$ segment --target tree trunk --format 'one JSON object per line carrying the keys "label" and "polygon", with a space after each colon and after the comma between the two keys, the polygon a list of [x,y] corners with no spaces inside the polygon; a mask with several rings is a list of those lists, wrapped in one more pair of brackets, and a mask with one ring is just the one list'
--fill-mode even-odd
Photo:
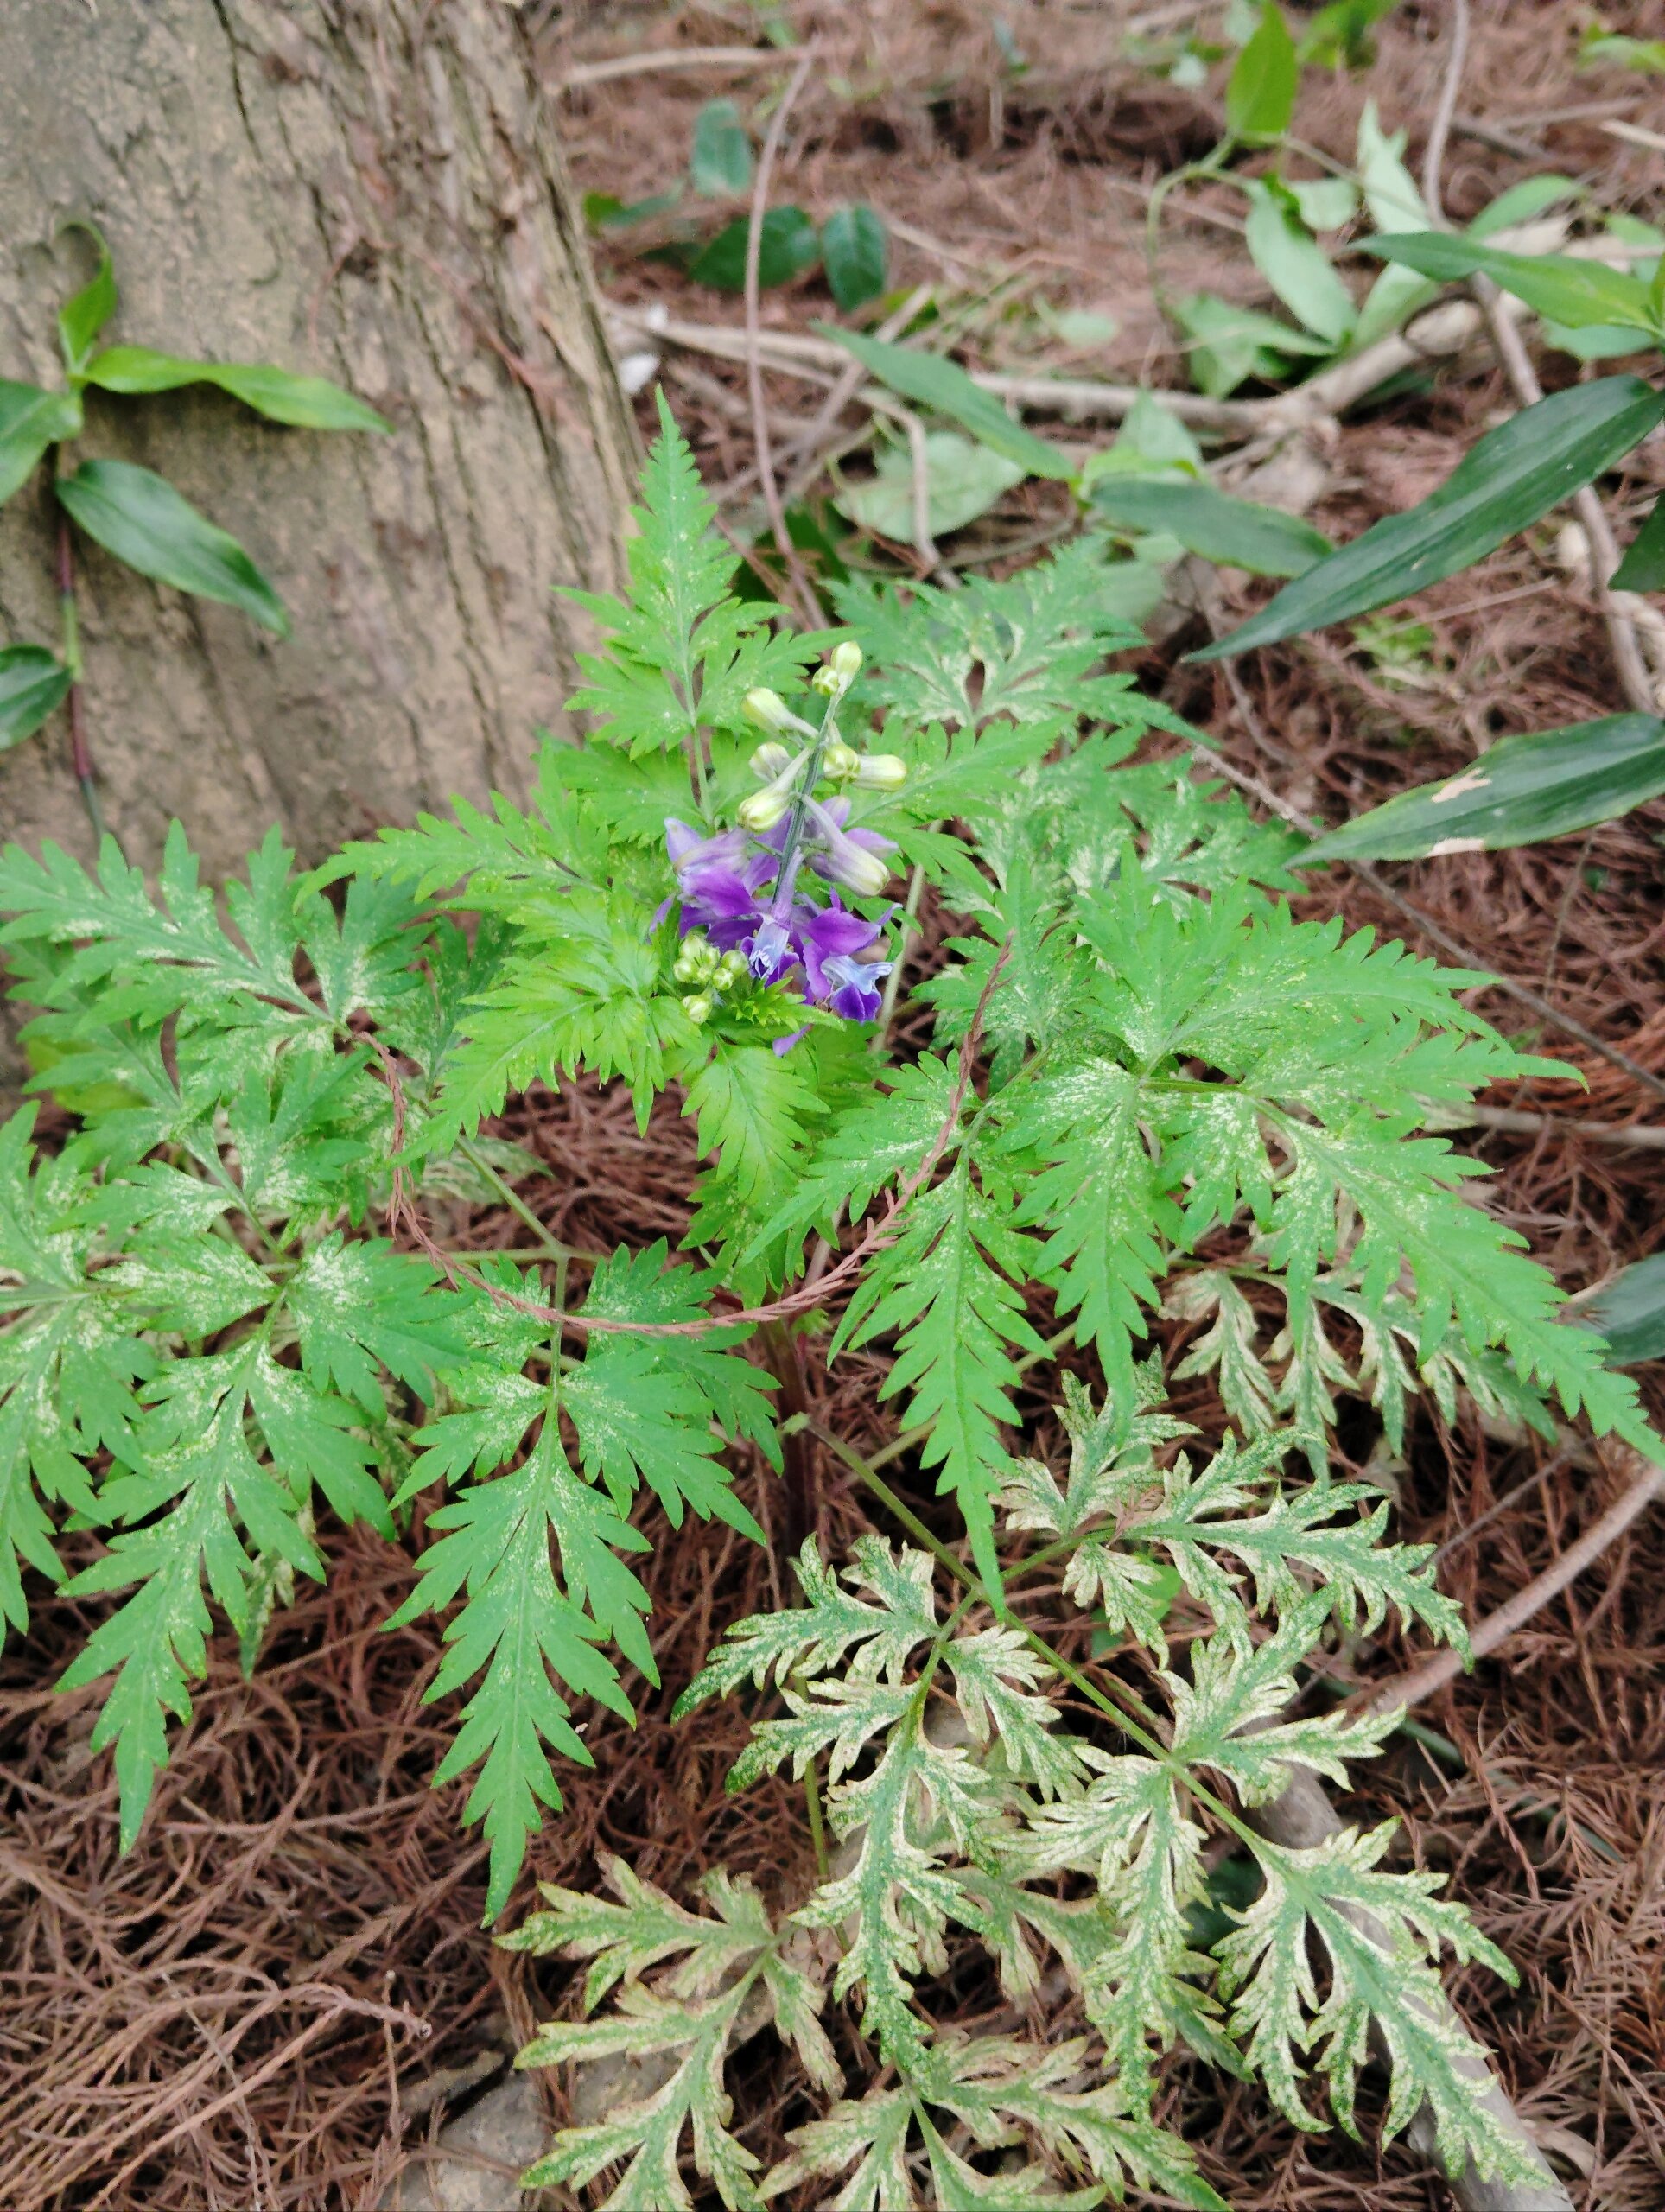
{"label": "tree trunk", "polygon": [[[495,788],[524,795],[537,726],[559,728],[585,623],[552,588],[615,586],[635,435],[612,365],[548,101],[537,86],[528,36],[506,0],[10,0],[0,16],[0,375],[60,385],[54,312],[92,267],[73,219],[93,220],[109,238],[123,300],[104,338],[213,360],[267,360],[344,383],[391,420],[391,437],[280,429],[207,387],[137,400],[90,392],[82,453],[150,466],[242,543],[287,602],[295,634],[279,643],[232,608],[151,584],[77,539],[87,726],[109,819],[133,859],[150,864],[175,815],[218,874],[277,822],[308,860],[378,823]],[[0,760],[0,834],[91,849],[61,715]],[[0,642],[58,640],[53,513],[43,474],[0,514]]]}

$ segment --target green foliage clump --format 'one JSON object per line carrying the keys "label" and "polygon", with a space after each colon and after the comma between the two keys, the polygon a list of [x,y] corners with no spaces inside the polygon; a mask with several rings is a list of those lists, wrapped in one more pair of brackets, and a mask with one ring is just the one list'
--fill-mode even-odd
{"label": "green foliage clump", "polygon": [[[591,2000],[619,1984],[618,2012],[544,2032],[531,2059],[660,2054],[664,2088],[555,2148],[541,2177],[575,2186],[625,2163],[617,2204],[683,2206],[683,2142],[730,2206],[822,2176],[845,2205],[912,2203],[922,2173],[941,2203],[1090,2202],[1129,2182],[1203,2206],[1217,2200],[1152,2115],[1155,2064],[1176,2039],[1264,2087],[1304,2126],[1310,2063],[1344,2126],[1371,2023],[1392,2055],[1391,2130],[1427,2101],[1446,2157],[1506,2171],[1513,2154],[1473,2088],[1471,2045],[1435,2005],[1440,1952],[1503,1963],[1428,1879],[1386,1867],[1387,1830],[1296,1852],[1267,1842],[1249,1818],[1299,1764],[1339,1779],[1385,1726],[1285,1713],[1328,1637],[1396,1618],[1461,1642],[1423,1553],[1388,1541],[1386,1503],[1331,1468],[1338,1402],[1369,1403],[1395,1449],[1420,1395],[1550,1429],[1563,1416],[1659,1449],[1595,1332],[1560,1326],[1558,1287],[1475,1199],[1483,1169],[1430,1130],[1480,1090],[1552,1064],[1521,1054],[1465,1003],[1478,981],[1286,906],[1299,839],[1259,825],[1184,752],[1185,726],[1102,664],[1132,637],[1102,614],[1103,551],[1079,547],[1014,580],[950,593],[850,586],[842,639],[792,638],[772,608],[739,600],[690,454],[668,418],[647,475],[628,601],[589,601],[611,643],[584,668],[589,741],[543,747],[535,798],[389,831],[302,876],[274,835],[217,901],[175,831],[154,891],[107,841],[95,874],[54,849],[0,855],[0,914],[35,1076],[71,1126],[41,1146],[29,1107],[0,1129],[0,1612],[23,1630],[35,1575],[110,1601],[66,1681],[109,1681],[93,1748],[113,1745],[130,1843],[222,1613],[251,1666],[270,1618],[353,1521],[402,1544],[427,1501],[403,1619],[442,1615],[446,1653],[428,1694],[465,1700],[439,1780],[473,1776],[464,1818],[485,1824],[495,1917],[585,1736],[658,1679],[642,1558],[690,1512],[761,1538],[736,1476],[780,1466],[766,1325],[883,1357],[911,1448],[957,1509],[975,1566],[864,1538],[842,1580],[804,1549],[804,1609],[740,1624],[681,1702],[776,1681],[785,1713],[762,1720],[735,1776],[825,1770],[836,1857],[816,1891],[782,1910],[718,1875],[698,1916],[616,1869],[617,1906],[561,1893],[513,1941],[592,1955]],[[512,1187],[537,1167],[486,1127],[514,1093],[584,1076],[693,1119],[702,1161],[685,1247],[580,1254],[544,1232]],[[936,2026],[929,1985],[971,1936],[1020,1997],[1049,1954],[1080,1997],[1091,2036],[1052,2048]],[[831,2106],[762,2182],[729,2125],[723,2053],[767,2014]],[[1213,1376],[1230,1428],[1200,1466],[1180,1456],[1150,1332],[1162,1313],[1201,1325],[1173,1375]],[[887,1019],[920,899],[954,917],[945,952],[910,995],[936,1023],[926,1049],[897,1052]],[[1060,1381],[1072,1458],[1063,1478],[1021,1447],[1023,1378],[1066,1352],[1099,1386]],[[446,1251],[419,1224],[435,1194],[512,1206],[533,1239],[490,1256]],[[1038,1640],[1024,1580],[1044,1560],[1102,1642],[1086,1672]],[[847,2100],[821,2015],[829,1974],[891,2072]],[[1224,1933],[1207,1928],[1217,1838],[1255,1878]],[[754,898],[728,946],[678,926]],[[882,881],[893,854],[916,894],[899,917]],[[934,1575],[948,1561],[967,1593],[944,1616]],[[811,1239],[853,1251],[810,1276]]]}

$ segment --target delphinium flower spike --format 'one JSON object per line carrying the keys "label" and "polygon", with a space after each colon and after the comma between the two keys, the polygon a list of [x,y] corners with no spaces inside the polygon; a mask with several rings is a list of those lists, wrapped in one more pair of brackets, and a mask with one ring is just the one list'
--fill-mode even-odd
{"label": "delphinium flower spike", "polygon": [[[849,1020],[873,1020],[882,1004],[880,986],[893,964],[885,956],[881,924],[848,911],[836,891],[824,906],[799,888],[804,870],[861,896],[877,896],[889,881],[893,842],[867,830],[848,827],[850,804],[845,796],[817,797],[817,784],[893,790],[906,779],[906,766],[897,755],[867,755],[842,741],[834,716],[861,664],[860,647],[846,640],[811,680],[826,703],[819,728],[796,715],[775,692],[757,689],[746,697],[746,715],[767,735],[751,760],[760,786],[739,804],[734,828],[705,838],[675,817],[667,820],[667,851],[678,881],[658,918],[677,904],[682,944],[675,974],[697,988],[683,1003],[693,1020],[708,1020],[721,995],[749,976],[759,987],[791,983],[806,1002]],[[776,1044],[783,1051],[804,1033],[802,1027]],[[782,739],[802,741],[796,753]]]}

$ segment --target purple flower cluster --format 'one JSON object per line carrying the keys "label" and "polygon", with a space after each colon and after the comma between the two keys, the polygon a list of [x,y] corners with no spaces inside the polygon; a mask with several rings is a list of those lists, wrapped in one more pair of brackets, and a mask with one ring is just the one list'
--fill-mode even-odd
{"label": "purple flower cluster", "polygon": [[[759,983],[790,982],[807,1002],[855,1020],[875,1019],[881,1004],[880,985],[893,963],[874,953],[883,928],[846,909],[835,887],[825,906],[805,896],[796,884],[800,858],[822,878],[865,889],[884,876],[883,856],[895,849],[892,842],[867,830],[846,829],[849,802],[838,797],[825,803],[808,799],[800,834],[787,855],[789,822],[785,818],[754,837],[739,827],[709,838],[674,817],[666,819],[667,849],[678,884],[655,920],[679,904],[679,936],[700,931],[718,954],[738,953]],[[803,1031],[777,1043],[776,1051],[786,1050]]]}

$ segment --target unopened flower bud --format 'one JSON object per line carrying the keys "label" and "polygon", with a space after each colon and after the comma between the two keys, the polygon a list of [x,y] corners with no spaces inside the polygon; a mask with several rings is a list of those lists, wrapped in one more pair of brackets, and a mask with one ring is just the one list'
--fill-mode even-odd
{"label": "unopened flower bud", "polygon": [[857,775],[862,758],[852,747],[840,741],[835,741],[825,747],[823,757],[823,772],[828,778],[836,781],[846,781]]}
{"label": "unopened flower bud", "polygon": [[778,693],[768,688],[757,688],[747,692],[744,702],[744,711],[747,718],[758,727],[777,734],[791,731],[813,734],[809,726],[790,710]]}
{"label": "unopened flower bud", "polygon": [[851,639],[840,644],[812,679],[813,689],[825,696],[842,697],[862,667],[863,657],[861,646]]}
{"label": "unopened flower bud", "polygon": [[893,791],[902,787],[907,779],[907,766],[900,756],[883,753],[858,755],[853,779],[858,787]]}
{"label": "unopened flower bud", "polygon": [[694,931],[683,940],[672,969],[673,977],[679,982],[690,982],[702,980],[714,964],[715,956],[708,940],[701,931]]}
{"label": "unopened flower bud", "polygon": [[720,958],[712,978],[713,982],[719,990],[732,990],[747,973],[747,961],[738,950],[732,950]]}
{"label": "unopened flower bud", "polygon": [[859,895],[877,895],[885,889],[892,874],[884,859],[845,838],[840,838],[816,862],[817,872]]}
{"label": "unopened flower bud", "polygon": [[684,996],[681,1002],[683,1010],[691,1023],[696,1027],[703,1025],[709,1018],[713,1009],[713,1002],[709,996],[700,994]]}
{"label": "unopened flower bud", "polygon": [[776,742],[766,742],[758,747],[752,756],[749,764],[752,773],[761,782],[772,782],[784,774],[792,765],[792,756],[786,747]]}
{"label": "unopened flower bud", "polygon": [[783,818],[789,810],[791,800],[786,793],[772,785],[749,795],[740,802],[736,810],[736,817],[742,828],[757,836],[772,828]]}

